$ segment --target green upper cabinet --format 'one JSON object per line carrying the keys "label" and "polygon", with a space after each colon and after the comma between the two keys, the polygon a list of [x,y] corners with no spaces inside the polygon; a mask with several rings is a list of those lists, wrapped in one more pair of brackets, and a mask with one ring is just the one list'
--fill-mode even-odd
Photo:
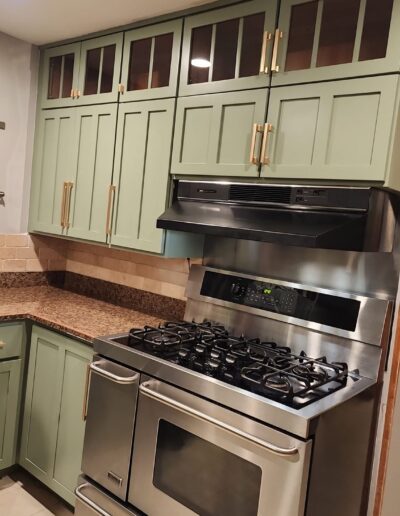
{"label": "green upper cabinet", "polygon": [[162,23],[132,30],[125,33],[123,59],[121,79],[121,92],[120,101],[132,101],[164,98],[176,96],[177,88],[178,71],[183,20],[179,19],[170,22]]}
{"label": "green upper cabinet", "polygon": [[90,347],[39,327],[33,327],[27,382],[19,463],[27,470],[72,505],[75,500],[74,491],[80,471],[85,424],[82,418],[87,367],[94,352]]}
{"label": "green upper cabinet", "polygon": [[75,104],[75,90],[78,84],[79,66],[81,43],[79,42],[73,44],[65,45],[45,50],[42,55],[40,83],[41,85],[41,92],[40,99],[42,108],[67,107]]}
{"label": "green upper cabinet", "polygon": [[261,175],[268,178],[316,179],[374,181],[384,182],[387,171],[388,157],[393,149],[393,130],[397,116],[398,105],[397,96],[399,79],[396,74],[380,77],[364,78],[298,86],[291,86],[271,89],[268,117],[268,122],[273,125],[266,152],[270,153],[270,164],[262,169]]}
{"label": "green upper cabinet", "polygon": [[110,240],[113,245],[158,253],[163,253],[164,243],[164,232],[156,227],[156,219],[165,209],[168,197],[168,179],[175,103],[175,99],[163,99],[165,100],[146,101],[122,104],[119,108],[115,163],[113,182],[115,186],[115,196],[112,234]]}
{"label": "green upper cabinet", "polygon": [[177,174],[256,177],[259,175],[260,155],[268,136],[264,131],[264,124],[268,95],[268,89],[246,91],[178,98],[171,172]]}
{"label": "green upper cabinet", "polygon": [[390,72],[398,72],[400,68],[400,2],[396,0],[281,0],[278,28],[275,35],[272,68],[272,86],[353,77]]}
{"label": "green upper cabinet", "polygon": [[89,40],[83,41],[81,45],[80,66],[77,97],[76,101],[77,105],[113,102],[118,101],[119,91],[119,81],[122,55],[123,33],[119,33]]}
{"label": "green upper cabinet", "polygon": [[269,85],[269,63],[271,55],[271,38],[275,28],[276,20],[277,1],[252,0],[246,2],[200,14],[187,17],[185,21],[182,51],[179,95],[184,96],[265,87]]}
{"label": "green upper cabinet", "polygon": [[109,204],[109,192],[112,178],[117,112],[117,104],[101,104],[97,105],[80,107],[75,109],[75,146],[77,150],[77,159],[74,165],[75,171],[73,179],[67,188],[66,217],[66,227],[65,234],[71,237],[106,243],[107,234],[107,216],[111,208]]}
{"label": "green upper cabinet", "polygon": [[31,190],[30,219],[30,230],[60,235],[65,233],[65,225],[66,203],[69,192],[69,183],[74,181],[75,175],[77,150],[76,141],[76,110],[72,108],[50,110],[43,110],[39,113],[36,129]]}

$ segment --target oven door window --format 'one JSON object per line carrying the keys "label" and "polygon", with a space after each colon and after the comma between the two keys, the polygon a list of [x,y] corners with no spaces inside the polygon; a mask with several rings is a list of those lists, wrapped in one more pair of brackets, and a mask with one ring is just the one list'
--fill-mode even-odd
{"label": "oven door window", "polygon": [[160,420],[159,424],[153,482],[155,487],[201,516],[257,516],[261,485],[262,472],[260,467],[197,436],[164,420]]}

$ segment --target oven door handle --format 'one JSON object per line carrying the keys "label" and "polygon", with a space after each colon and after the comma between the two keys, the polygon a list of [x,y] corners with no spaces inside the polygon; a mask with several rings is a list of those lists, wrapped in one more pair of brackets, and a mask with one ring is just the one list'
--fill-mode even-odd
{"label": "oven door handle", "polygon": [[290,456],[298,454],[299,450],[297,447],[285,448],[277,446],[271,443],[258,438],[248,433],[234,427],[224,422],[207,415],[193,408],[179,402],[151,388],[153,381],[150,380],[142,383],[139,387],[139,389],[143,394],[148,396],[181,411],[205,421],[213,424],[229,432],[252,442],[277,455],[284,456]]}
{"label": "oven door handle", "polygon": [[75,489],[75,495],[85,504],[98,513],[102,516],[112,516],[111,514],[107,512],[99,506],[89,498],[82,493],[83,489],[90,486],[90,484],[88,483],[84,483],[80,485]]}
{"label": "oven door handle", "polygon": [[138,382],[140,374],[136,372],[134,375],[123,377],[110,372],[106,370],[101,367],[102,361],[101,360],[90,363],[89,367],[91,371],[93,371],[106,378],[111,380],[116,383],[120,384],[125,385],[133,384]]}

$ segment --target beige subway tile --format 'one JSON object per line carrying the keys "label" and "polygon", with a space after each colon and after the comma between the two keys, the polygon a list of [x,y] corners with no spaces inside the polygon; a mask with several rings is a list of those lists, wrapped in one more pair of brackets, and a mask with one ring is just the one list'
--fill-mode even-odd
{"label": "beige subway tile", "polygon": [[156,294],[161,294],[161,283],[162,282],[147,278],[143,278],[143,289],[149,292],[158,293]]}
{"label": "beige subway tile", "polygon": [[38,259],[38,255],[39,251],[35,248],[31,247],[19,247],[15,248],[15,254],[16,258],[21,259]]}
{"label": "beige subway tile", "polygon": [[160,269],[152,267],[145,265],[138,264],[136,268],[137,274],[139,276],[141,276],[155,280],[167,282],[182,286],[186,286],[188,274],[187,273],[183,273],[168,271],[164,269]]}
{"label": "beige subway tile", "polygon": [[4,247],[5,245],[5,235],[0,234],[0,247]]}
{"label": "beige subway tile", "polygon": [[5,238],[5,243],[6,247],[27,247],[28,245],[28,235],[26,234],[12,234],[10,235],[6,235]]}
{"label": "beige subway tile", "polygon": [[4,260],[3,265],[3,271],[6,272],[21,272],[26,270],[26,260],[18,259],[12,259],[10,260]]}
{"label": "beige subway tile", "polygon": [[169,297],[177,299],[186,300],[185,293],[185,288],[180,286],[175,285],[168,283],[161,283],[161,294],[166,296]]}
{"label": "beige subway tile", "polygon": [[10,259],[14,259],[16,256],[16,248],[12,248],[2,247],[0,249],[0,260]]}
{"label": "beige subway tile", "polygon": [[47,247],[40,247],[39,250],[39,255],[40,259],[57,260],[63,258],[64,258],[64,254],[63,249],[58,249]]}
{"label": "beige subway tile", "polygon": [[48,264],[47,260],[33,259],[30,259],[26,260],[26,270],[29,272],[38,272],[47,270],[48,266]]}
{"label": "beige subway tile", "polygon": [[52,259],[48,260],[48,270],[51,271],[64,271],[66,268],[66,261],[63,257],[62,259]]}

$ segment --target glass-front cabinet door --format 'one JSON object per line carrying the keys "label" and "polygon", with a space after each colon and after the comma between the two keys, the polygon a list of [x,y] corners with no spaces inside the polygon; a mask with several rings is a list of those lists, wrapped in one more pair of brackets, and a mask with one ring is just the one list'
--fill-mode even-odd
{"label": "glass-front cabinet door", "polygon": [[276,17],[277,1],[252,0],[241,4],[188,17],[185,22],[182,51],[181,74],[179,92],[180,96],[229,91],[244,89],[265,87],[269,85],[269,68]]}
{"label": "glass-front cabinet door", "polygon": [[177,81],[182,30],[182,19],[172,21],[133,30],[125,33],[124,51],[122,68],[121,89],[120,101],[145,100],[177,96]]}
{"label": "glass-front cabinet door", "polygon": [[65,45],[45,50],[43,54],[42,62],[41,107],[43,108],[66,107],[74,105],[76,93],[78,86],[79,62],[81,42],[72,44]]}
{"label": "glass-front cabinet door", "polygon": [[84,41],[82,42],[80,63],[79,80],[76,104],[90,104],[112,102],[117,102],[119,94],[119,81],[122,51],[123,34],[120,33]]}
{"label": "glass-front cabinet door", "polygon": [[400,45],[400,3],[395,0],[283,0],[281,4],[278,28],[275,33],[273,56],[271,67],[272,76],[272,85],[278,85],[327,80],[400,71],[399,49]]}

